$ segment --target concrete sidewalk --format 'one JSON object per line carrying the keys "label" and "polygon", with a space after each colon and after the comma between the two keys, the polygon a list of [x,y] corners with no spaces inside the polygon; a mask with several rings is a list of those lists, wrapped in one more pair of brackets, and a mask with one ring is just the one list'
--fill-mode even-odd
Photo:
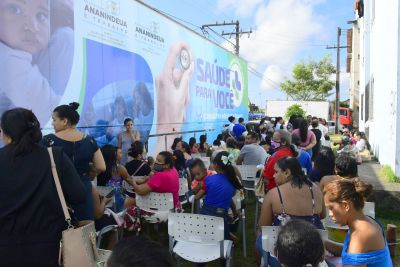
{"label": "concrete sidewalk", "polygon": [[400,183],[391,183],[386,180],[379,177],[379,172],[382,167],[377,161],[371,161],[369,162],[365,162],[358,166],[358,173],[361,179],[364,181],[372,184],[374,188],[374,192],[372,194],[368,199],[368,201],[375,202],[376,209],[381,209],[399,211],[400,213]]}
{"label": "concrete sidewalk", "polygon": [[400,183],[392,183],[386,180],[379,177],[379,172],[381,168],[381,165],[376,161],[372,161],[368,162],[365,162],[358,166],[358,173],[361,179],[364,181],[372,184],[374,188],[374,190],[381,190],[395,192],[400,192]]}

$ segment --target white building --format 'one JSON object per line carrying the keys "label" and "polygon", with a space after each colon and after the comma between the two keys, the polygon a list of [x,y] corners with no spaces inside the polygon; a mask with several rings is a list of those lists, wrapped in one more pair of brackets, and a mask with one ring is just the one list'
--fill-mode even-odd
{"label": "white building", "polygon": [[359,127],[361,131],[365,131],[368,137],[375,155],[379,160],[381,164],[389,164],[395,172],[397,176],[400,176],[400,115],[399,111],[400,103],[399,95],[400,83],[400,16],[400,7],[399,0],[364,0],[364,16],[358,19],[358,25],[360,29],[360,81],[359,98],[360,102],[359,111]]}

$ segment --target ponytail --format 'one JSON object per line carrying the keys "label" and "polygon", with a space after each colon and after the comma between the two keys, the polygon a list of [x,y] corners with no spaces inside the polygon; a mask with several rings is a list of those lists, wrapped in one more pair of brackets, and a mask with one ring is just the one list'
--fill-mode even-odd
{"label": "ponytail", "polygon": [[229,154],[227,151],[222,151],[218,153],[214,159],[214,164],[216,164],[219,168],[223,170],[224,176],[225,174],[228,178],[228,179],[235,189],[242,189],[243,187],[239,181],[236,174],[235,170],[232,164],[233,158]]}

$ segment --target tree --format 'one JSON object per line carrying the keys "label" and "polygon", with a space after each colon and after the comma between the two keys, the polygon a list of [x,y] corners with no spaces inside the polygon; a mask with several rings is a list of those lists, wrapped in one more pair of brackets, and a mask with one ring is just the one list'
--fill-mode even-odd
{"label": "tree", "polygon": [[293,105],[288,107],[286,113],[285,112],[285,117],[288,119],[292,116],[294,115],[298,117],[305,117],[306,113],[301,106],[302,105],[297,104],[295,104]]}
{"label": "tree", "polygon": [[328,92],[335,86],[335,82],[330,80],[331,75],[335,73],[335,68],[331,61],[330,55],[328,55],[319,61],[310,60],[308,63],[303,62],[297,63],[294,67],[292,72],[293,76],[292,80],[286,79],[281,85],[282,90],[292,99],[298,101],[325,101],[331,94]]}

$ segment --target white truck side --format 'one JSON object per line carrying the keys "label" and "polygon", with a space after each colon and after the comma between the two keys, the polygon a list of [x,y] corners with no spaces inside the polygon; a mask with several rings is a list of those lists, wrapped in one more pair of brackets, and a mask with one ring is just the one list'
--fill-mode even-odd
{"label": "white truck side", "polygon": [[329,102],[325,101],[296,101],[274,100],[268,100],[266,106],[266,115],[270,117],[280,117],[278,116],[284,117],[286,112],[289,107],[295,104],[299,104],[306,112],[306,116],[310,115],[327,120],[331,119],[330,118]]}

